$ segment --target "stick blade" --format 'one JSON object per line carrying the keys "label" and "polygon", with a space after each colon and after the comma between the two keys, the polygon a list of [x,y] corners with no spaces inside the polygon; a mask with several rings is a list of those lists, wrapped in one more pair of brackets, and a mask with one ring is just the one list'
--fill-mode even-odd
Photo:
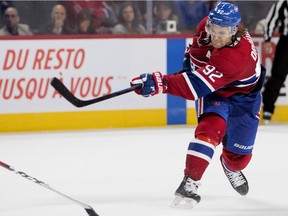
{"label": "stick blade", "polygon": [[50,83],[54,88],[55,89],[67,100],[72,104],[77,107],[82,107],[84,106],[79,99],[76,98],[67,88],[58,78],[54,77],[53,77]]}
{"label": "stick blade", "polygon": [[89,208],[85,208],[85,209],[89,216],[99,216],[90,205]]}
{"label": "stick blade", "polygon": [[58,78],[54,77],[53,77],[50,83],[62,96],[72,104],[78,108],[86,106],[100,102],[118,96],[128,93],[137,89],[141,89],[142,88],[142,84],[138,84],[125,89],[120,90],[116,92],[110,93],[112,94],[107,94],[96,98],[88,100],[83,100],[79,99],[72,94],[68,89]]}

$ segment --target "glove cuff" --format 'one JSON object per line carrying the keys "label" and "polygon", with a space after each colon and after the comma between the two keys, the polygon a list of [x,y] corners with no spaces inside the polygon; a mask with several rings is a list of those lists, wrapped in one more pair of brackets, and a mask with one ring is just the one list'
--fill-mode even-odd
{"label": "glove cuff", "polygon": [[163,74],[162,76],[161,72],[158,71],[153,73],[152,74],[155,84],[155,92],[151,94],[152,96],[160,93],[165,93],[165,92],[167,89],[167,85],[164,84],[167,84],[163,82]]}

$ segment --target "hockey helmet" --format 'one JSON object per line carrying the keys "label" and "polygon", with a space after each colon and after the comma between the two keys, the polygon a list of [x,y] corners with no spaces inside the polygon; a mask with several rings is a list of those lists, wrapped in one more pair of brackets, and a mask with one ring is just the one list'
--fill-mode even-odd
{"label": "hockey helmet", "polygon": [[221,1],[211,10],[208,16],[208,22],[212,24],[218,25],[222,27],[235,27],[239,25],[241,21],[241,15],[238,6],[235,4],[230,3],[222,1]]}

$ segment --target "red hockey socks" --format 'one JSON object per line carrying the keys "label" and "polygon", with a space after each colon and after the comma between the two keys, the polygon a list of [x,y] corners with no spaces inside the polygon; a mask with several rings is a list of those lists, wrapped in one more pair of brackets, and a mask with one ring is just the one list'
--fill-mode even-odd
{"label": "red hockey socks", "polygon": [[253,154],[243,155],[234,153],[228,150],[227,148],[223,147],[223,152],[221,156],[221,158],[223,158],[227,167],[233,171],[240,171],[244,169],[247,166],[251,159],[252,155]]}
{"label": "red hockey socks", "polygon": [[203,174],[208,166],[213,156],[215,148],[216,145],[209,143],[209,142],[197,139],[195,139],[190,142],[186,158],[186,167],[184,171],[184,174],[190,176],[193,180],[197,181],[201,179]]}

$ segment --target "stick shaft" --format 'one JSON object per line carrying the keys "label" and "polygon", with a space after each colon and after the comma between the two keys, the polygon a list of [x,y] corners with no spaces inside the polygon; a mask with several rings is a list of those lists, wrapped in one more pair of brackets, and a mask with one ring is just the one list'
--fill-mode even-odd
{"label": "stick shaft", "polygon": [[0,166],[1,166],[25,178],[39,185],[64,197],[80,205],[85,209],[89,216],[98,216],[91,206],[88,205],[61,192],[53,188],[47,184],[33,177],[28,175],[24,172],[15,170],[13,167],[1,161],[0,162]]}

